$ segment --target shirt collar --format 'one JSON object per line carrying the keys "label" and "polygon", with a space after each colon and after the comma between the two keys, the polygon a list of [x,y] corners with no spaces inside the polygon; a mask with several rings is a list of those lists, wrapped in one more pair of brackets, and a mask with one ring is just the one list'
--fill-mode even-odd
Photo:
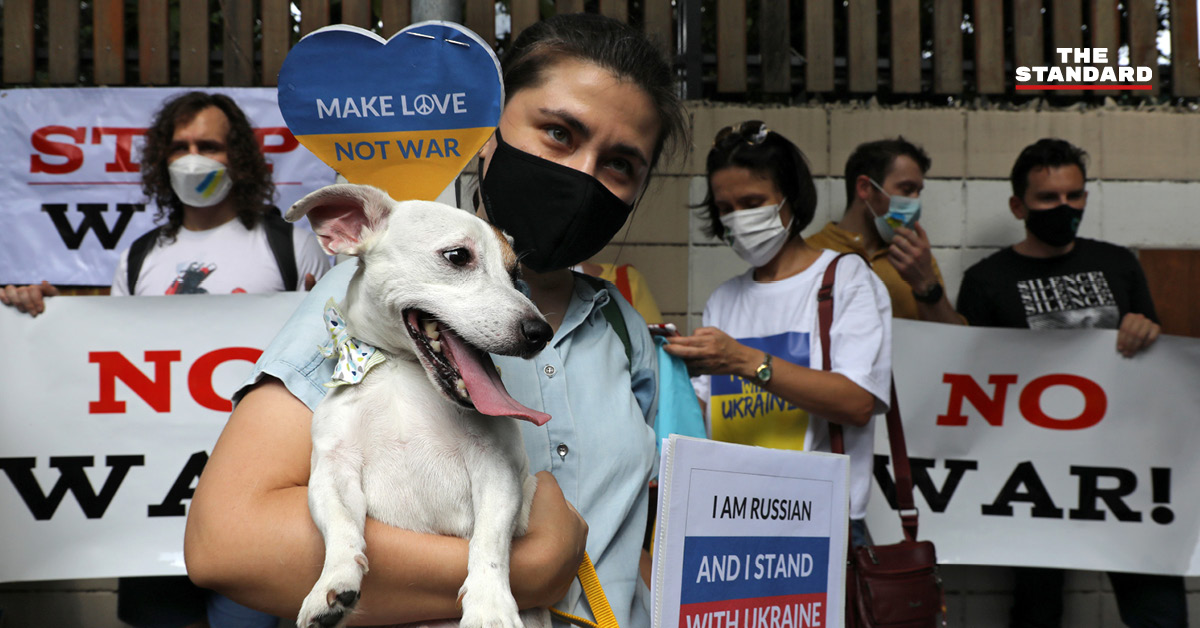
{"label": "shirt collar", "polygon": [[594,314],[599,315],[600,310],[613,298],[607,289],[596,289],[585,280],[578,277],[573,277],[574,281],[573,289],[566,312],[552,343],[557,345],[564,339],[570,336],[573,330],[585,322],[593,319]]}
{"label": "shirt collar", "polygon": [[888,250],[887,245],[876,251],[874,255],[868,255],[865,246],[863,236],[855,232],[842,228],[836,223],[831,221],[826,226],[821,233],[825,235],[835,243],[851,251],[873,260],[886,255]]}

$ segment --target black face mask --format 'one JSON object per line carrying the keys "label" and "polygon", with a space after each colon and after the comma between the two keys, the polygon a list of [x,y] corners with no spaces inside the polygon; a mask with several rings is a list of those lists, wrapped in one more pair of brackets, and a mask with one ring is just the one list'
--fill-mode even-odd
{"label": "black face mask", "polygon": [[632,208],[590,175],[524,152],[505,143],[496,130],[497,145],[481,185],[482,202],[491,223],[514,237],[516,251],[521,257],[521,262],[537,273],[571,267],[597,254],[623,226]]}
{"label": "black face mask", "polygon": [[1064,246],[1073,242],[1084,213],[1084,209],[1077,209],[1066,204],[1062,204],[1051,209],[1041,210],[1029,210],[1025,222],[1026,226],[1030,233],[1045,244],[1056,247]]}

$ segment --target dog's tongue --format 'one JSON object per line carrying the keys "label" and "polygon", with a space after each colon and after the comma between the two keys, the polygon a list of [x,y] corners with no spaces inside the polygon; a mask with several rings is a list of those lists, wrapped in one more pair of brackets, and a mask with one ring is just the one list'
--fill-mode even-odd
{"label": "dog's tongue", "polygon": [[508,416],[529,421],[540,427],[552,418],[548,414],[530,409],[519,403],[508,394],[490,357],[482,352],[466,344],[452,332],[442,328],[441,341],[447,345],[464,382],[472,402],[480,413],[492,416]]}

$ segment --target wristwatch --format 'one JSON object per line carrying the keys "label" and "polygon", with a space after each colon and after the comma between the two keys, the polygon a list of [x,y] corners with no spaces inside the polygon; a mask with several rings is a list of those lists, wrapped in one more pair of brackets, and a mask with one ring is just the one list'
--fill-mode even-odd
{"label": "wristwatch", "polygon": [[771,365],[772,361],[772,357],[770,353],[765,353],[764,361],[758,366],[755,372],[755,378],[760,385],[765,385],[772,379],[773,370]]}
{"label": "wristwatch", "polygon": [[913,291],[913,296],[917,301],[928,304],[936,304],[942,299],[944,292],[942,285],[940,283],[936,283],[923,294]]}

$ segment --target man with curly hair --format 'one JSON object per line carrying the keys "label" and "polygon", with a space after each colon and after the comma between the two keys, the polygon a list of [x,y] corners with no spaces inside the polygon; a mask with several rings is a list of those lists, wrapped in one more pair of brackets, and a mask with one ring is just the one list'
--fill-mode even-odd
{"label": "man with curly hair", "polygon": [[[313,234],[285,223],[271,204],[275,191],[269,168],[250,123],[240,108],[226,95],[197,92],[184,93],[165,102],[147,131],[141,159],[142,188],[148,199],[159,207],[156,219],[161,225],[137,240],[121,257],[110,292],[114,295],[150,295],[210,293],[258,293],[302,289],[313,284],[330,266]],[[0,291],[0,301],[36,316],[44,310],[44,297],[58,294],[54,286],[44,283],[22,287],[8,286]]]}
{"label": "man with curly hair", "polygon": [[[142,158],[143,192],[158,205],[157,219],[163,224],[123,253],[113,282],[112,295],[129,295],[248,292],[255,293],[302,289],[307,275],[315,280],[328,269],[328,261],[312,234],[285,227],[271,203],[275,191],[269,169],[252,128],[242,111],[228,96],[191,91],[166,102],[147,131]],[[281,230],[292,239],[281,248],[293,251],[290,259],[280,256],[280,244],[271,245],[271,232]]]}

